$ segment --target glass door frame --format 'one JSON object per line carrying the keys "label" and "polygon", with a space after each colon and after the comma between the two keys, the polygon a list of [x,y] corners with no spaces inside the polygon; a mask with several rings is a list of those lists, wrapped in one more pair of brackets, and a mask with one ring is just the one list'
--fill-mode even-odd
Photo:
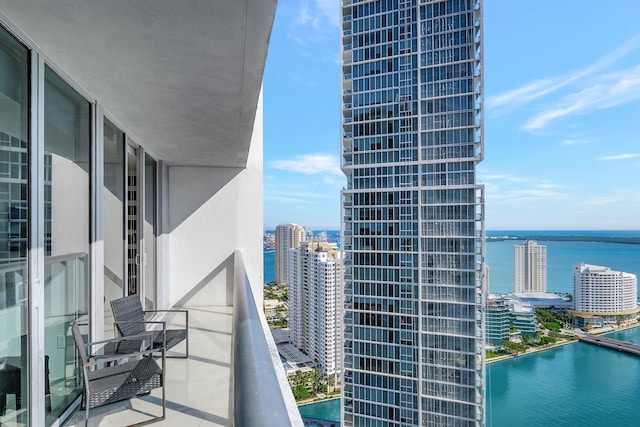
{"label": "glass door frame", "polygon": [[129,237],[128,233],[129,219],[129,197],[128,193],[129,189],[128,183],[129,173],[129,154],[135,155],[136,167],[136,188],[137,207],[135,216],[137,243],[137,253],[134,260],[137,278],[137,290],[144,308],[148,289],[152,289],[153,295],[154,308],[157,308],[157,296],[158,292],[156,282],[151,287],[147,286],[146,281],[145,267],[147,263],[147,245],[156,245],[156,256],[152,259],[155,265],[151,266],[157,274],[157,242],[153,241],[154,236],[146,236],[144,230],[146,202],[146,164],[145,160],[147,156],[151,157],[156,163],[154,191],[156,195],[154,218],[157,230],[158,224],[158,210],[159,205],[158,190],[158,161],[141,146],[131,139],[125,131],[125,194],[127,194],[125,206],[125,249],[124,253],[125,277],[124,296],[129,296],[129,271],[128,267],[129,257]]}

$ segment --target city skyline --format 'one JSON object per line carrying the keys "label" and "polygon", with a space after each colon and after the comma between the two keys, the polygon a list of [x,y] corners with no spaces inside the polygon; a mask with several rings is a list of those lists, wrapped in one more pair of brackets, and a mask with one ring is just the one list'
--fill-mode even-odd
{"label": "city skyline", "polygon": [[[478,169],[479,180],[486,186],[486,207],[487,229],[640,229],[636,213],[640,207],[640,190],[634,187],[633,175],[640,176],[640,142],[633,137],[632,125],[640,110],[640,37],[633,20],[640,8],[640,4],[626,1],[608,5],[604,14],[600,3],[569,1],[559,4],[543,1],[532,4],[492,0],[485,1],[485,160]],[[265,110],[264,185],[265,228],[272,229],[280,223],[295,222],[316,229],[340,229],[340,192],[346,181],[339,168],[340,103],[339,96],[339,2],[317,0],[280,2],[276,14],[266,67],[264,85]],[[593,31],[596,26],[615,27],[616,31]],[[544,32],[539,29],[539,21],[545,21]]]}

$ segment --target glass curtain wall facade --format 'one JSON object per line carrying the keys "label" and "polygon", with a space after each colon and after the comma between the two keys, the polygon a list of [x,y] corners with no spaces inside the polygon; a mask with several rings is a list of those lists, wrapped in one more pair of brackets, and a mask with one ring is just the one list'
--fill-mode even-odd
{"label": "glass curtain wall facade", "polygon": [[482,0],[342,0],[342,167],[349,183],[342,196],[345,279],[343,426],[484,426],[484,358],[482,272],[484,247],[483,188],[476,183],[476,164],[482,160],[482,53],[481,48]]}

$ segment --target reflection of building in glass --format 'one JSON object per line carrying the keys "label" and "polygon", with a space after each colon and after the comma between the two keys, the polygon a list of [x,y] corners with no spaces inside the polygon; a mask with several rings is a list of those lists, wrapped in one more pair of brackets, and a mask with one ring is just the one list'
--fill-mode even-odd
{"label": "reflection of building in glass", "polygon": [[339,368],[340,343],[338,338],[341,310],[337,310],[337,300],[341,294],[342,272],[340,254],[335,243],[305,241],[296,249],[289,249],[288,253],[287,282],[289,286],[289,316],[290,340],[293,345],[310,356],[316,364],[317,369],[328,375],[336,373]]}
{"label": "reflection of building in glass", "polygon": [[[7,263],[25,260],[28,242],[28,165],[27,142],[0,131],[0,263]],[[45,157],[45,241],[45,247],[47,254],[51,254],[51,211],[50,207],[51,185],[51,157],[48,153]]]}

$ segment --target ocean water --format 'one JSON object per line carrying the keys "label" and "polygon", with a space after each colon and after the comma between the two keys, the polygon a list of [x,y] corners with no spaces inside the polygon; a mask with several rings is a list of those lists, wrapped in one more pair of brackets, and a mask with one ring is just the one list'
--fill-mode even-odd
{"label": "ocean water", "polygon": [[[640,244],[631,244],[596,242],[566,241],[547,241],[540,239],[536,243],[547,246],[547,289],[551,292],[560,292],[573,293],[573,268],[581,262],[609,267],[615,270],[635,274],[640,278]],[[486,252],[486,262],[489,268],[489,289],[491,293],[513,293],[513,246],[524,240],[506,240],[504,241],[487,241],[485,248]],[[520,233],[525,233],[529,235],[542,235],[546,233],[556,233],[552,235],[574,235],[620,237],[640,237],[640,232],[591,232],[554,232],[529,231]],[[507,231],[498,231],[487,234],[497,236],[508,235],[515,236],[519,232]]]}
{"label": "ocean water", "polygon": [[[548,291],[573,293],[573,266],[582,262],[607,266],[615,270],[628,272],[640,276],[640,245],[630,244],[591,242],[557,241],[550,241],[538,240],[539,244],[547,245],[548,280]],[[486,243],[486,258],[490,271],[490,293],[506,293],[513,292],[513,246],[523,240],[507,240],[505,241],[490,241]],[[640,237],[640,231],[510,231],[499,230],[486,232],[491,236],[516,236],[537,235],[570,236]],[[275,251],[264,251],[264,282],[268,283],[275,280]],[[331,236],[335,236],[338,231],[331,230],[326,232]]]}
{"label": "ocean water", "polygon": [[264,273],[263,271],[264,279],[264,285],[276,280],[275,279],[276,274],[275,271],[275,249],[270,251],[264,251],[264,267],[263,265]]}
{"label": "ocean water", "polygon": [[[574,427],[630,427],[640,425],[640,358],[583,343],[573,343],[564,346],[487,365],[487,427]],[[640,245],[632,244],[588,242],[564,242],[537,240],[548,247],[548,290],[560,292],[572,292],[573,266],[583,262],[602,265],[640,276]],[[513,292],[513,246],[517,240],[486,243],[486,256],[490,271],[490,292]],[[640,232],[614,231],[492,231],[489,235],[527,236],[532,235],[569,236],[640,237]],[[303,416],[339,421],[340,401],[335,400],[302,406],[300,410]],[[640,343],[640,327],[608,334],[613,338]]]}

